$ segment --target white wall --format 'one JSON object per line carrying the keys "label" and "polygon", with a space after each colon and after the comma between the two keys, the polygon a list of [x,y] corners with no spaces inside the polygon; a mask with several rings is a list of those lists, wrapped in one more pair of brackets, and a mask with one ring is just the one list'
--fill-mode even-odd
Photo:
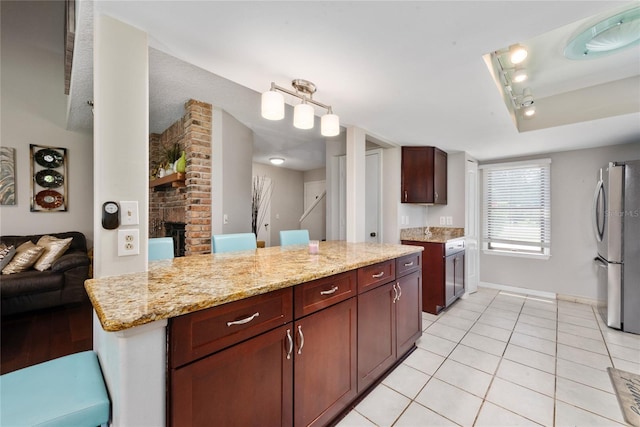
{"label": "white wall", "polygon": [[266,176],[271,179],[273,190],[271,202],[271,216],[269,223],[271,246],[275,246],[279,245],[279,230],[300,229],[300,224],[299,220],[304,210],[304,172],[258,163],[253,163],[253,176]]}
{"label": "white wall", "polygon": [[[482,254],[480,258],[480,281],[484,282],[556,293],[561,295],[574,296],[596,300],[598,295],[596,269],[593,259],[596,255],[596,248],[591,225],[591,213],[597,170],[611,161],[618,161],[640,159],[640,143],[590,149],[569,151],[536,156],[538,158],[551,157],[551,258],[546,261],[534,259]],[[500,160],[505,161],[524,160],[519,158]]]}
{"label": "white wall", "polygon": [[436,205],[428,206],[427,211],[426,225],[439,227],[444,226],[439,223],[441,216],[451,216],[453,221],[453,225],[443,225],[447,227],[453,227],[464,228],[465,224],[465,181],[466,174],[465,169],[467,156],[465,152],[460,152],[447,155],[447,205]]}
{"label": "white wall", "polygon": [[[93,247],[93,136],[89,133],[66,131],[66,113],[67,97],[64,93],[63,24],[64,9],[63,2],[1,2],[1,71],[0,146],[16,148],[16,205],[0,206],[0,235],[37,234],[68,231],[80,231],[87,237],[89,246]],[[68,164],[67,170],[68,196],[68,210],[64,212],[30,212],[31,175],[30,171],[29,144],[67,148]],[[51,40],[49,44],[33,43],[30,34],[38,31],[41,23],[53,19],[60,23],[59,39]]]}
{"label": "white wall", "polygon": [[[212,234],[223,234],[247,232],[251,232],[251,198],[252,176],[253,132],[225,111],[214,107],[213,111],[212,148]],[[224,224],[223,217],[226,213],[229,223]]]}
{"label": "white wall", "polygon": [[[326,222],[327,212],[326,205],[327,197],[325,196],[304,220],[298,228],[309,229],[310,239],[319,240],[326,240]],[[326,168],[320,168],[309,171],[304,171],[303,178],[304,183],[312,182],[325,181],[325,190],[326,188]],[[303,209],[304,207],[304,187],[303,189]]]}

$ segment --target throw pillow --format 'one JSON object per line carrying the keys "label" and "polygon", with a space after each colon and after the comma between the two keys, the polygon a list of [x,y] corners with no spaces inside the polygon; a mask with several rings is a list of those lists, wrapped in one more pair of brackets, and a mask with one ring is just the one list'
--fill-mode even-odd
{"label": "throw pillow", "polygon": [[0,271],[10,262],[14,255],[15,255],[16,251],[15,247],[13,245],[7,246],[4,244],[0,244]]}
{"label": "throw pillow", "polygon": [[35,270],[42,271],[49,269],[54,262],[64,254],[71,244],[72,238],[60,239],[49,235],[45,235],[38,240],[37,245],[45,248],[44,253],[37,260],[34,266]]}
{"label": "throw pillow", "polygon": [[2,270],[2,274],[10,274],[22,272],[27,270],[34,264],[44,251],[43,247],[35,245],[29,240],[21,245],[16,250],[16,254],[6,267]]}

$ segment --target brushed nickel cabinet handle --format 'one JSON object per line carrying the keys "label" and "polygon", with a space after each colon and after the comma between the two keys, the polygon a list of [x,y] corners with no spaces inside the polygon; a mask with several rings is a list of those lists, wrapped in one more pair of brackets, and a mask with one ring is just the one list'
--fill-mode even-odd
{"label": "brushed nickel cabinet handle", "polygon": [[399,300],[401,298],[402,294],[402,290],[400,285],[399,282],[396,283],[398,291],[398,295],[397,300]]}
{"label": "brushed nickel cabinet handle", "polygon": [[435,199],[437,202],[438,198],[438,194],[439,193],[435,192]]}
{"label": "brushed nickel cabinet handle", "polygon": [[293,346],[294,346],[292,337],[290,329],[287,329],[286,333],[289,347],[288,349],[286,358],[289,360],[291,357],[293,350]]}
{"label": "brushed nickel cabinet handle", "polygon": [[372,278],[382,278],[380,277],[384,276],[384,272],[379,272],[381,273],[374,274],[373,273]]}
{"label": "brushed nickel cabinet handle", "polygon": [[408,197],[407,196],[407,192],[405,189],[404,194],[404,201],[406,202]]}
{"label": "brushed nickel cabinet handle", "polygon": [[252,315],[246,318],[240,320],[227,322],[227,326],[229,327],[235,325],[240,325],[248,323],[255,319],[255,318],[259,316],[259,312],[257,312]]}
{"label": "brushed nickel cabinet handle", "polygon": [[405,263],[404,262],[404,267],[408,267],[413,265],[414,263],[412,260],[411,262]]}
{"label": "brushed nickel cabinet handle", "polygon": [[394,296],[392,302],[394,304],[395,304],[398,298],[398,292],[394,283],[392,287],[394,292]]}
{"label": "brushed nickel cabinet handle", "polygon": [[298,352],[297,352],[299,355],[302,354],[302,350],[304,346],[304,336],[302,330],[301,325],[298,325],[298,333],[300,338],[300,342]]}
{"label": "brushed nickel cabinet handle", "polygon": [[321,290],[320,295],[329,295],[333,294],[338,290],[338,286],[333,286],[330,290],[322,291]]}

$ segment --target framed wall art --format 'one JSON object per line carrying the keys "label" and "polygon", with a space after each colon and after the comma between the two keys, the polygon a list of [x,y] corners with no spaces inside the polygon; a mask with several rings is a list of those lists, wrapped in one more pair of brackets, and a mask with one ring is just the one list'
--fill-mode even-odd
{"label": "framed wall art", "polygon": [[10,147],[0,147],[0,205],[16,205],[15,175],[15,149]]}
{"label": "framed wall art", "polygon": [[68,202],[67,177],[67,153],[65,148],[41,146],[30,144],[31,170],[32,181],[31,184],[31,212],[53,212],[66,211]]}

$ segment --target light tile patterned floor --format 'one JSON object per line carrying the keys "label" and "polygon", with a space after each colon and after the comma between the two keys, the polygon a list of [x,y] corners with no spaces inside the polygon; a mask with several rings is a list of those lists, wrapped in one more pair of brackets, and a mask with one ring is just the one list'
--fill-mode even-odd
{"label": "light tile patterned floor", "polygon": [[564,301],[548,300],[481,288],[477,292],[458,302],[438,316],[423,313],[423,335],[417,343],[417,349],[339,423],[338,427],[383,426],[609,426],[626,425],[606,370],[610,366],[640,374],[640,336],[608,329],[592,306]]}

